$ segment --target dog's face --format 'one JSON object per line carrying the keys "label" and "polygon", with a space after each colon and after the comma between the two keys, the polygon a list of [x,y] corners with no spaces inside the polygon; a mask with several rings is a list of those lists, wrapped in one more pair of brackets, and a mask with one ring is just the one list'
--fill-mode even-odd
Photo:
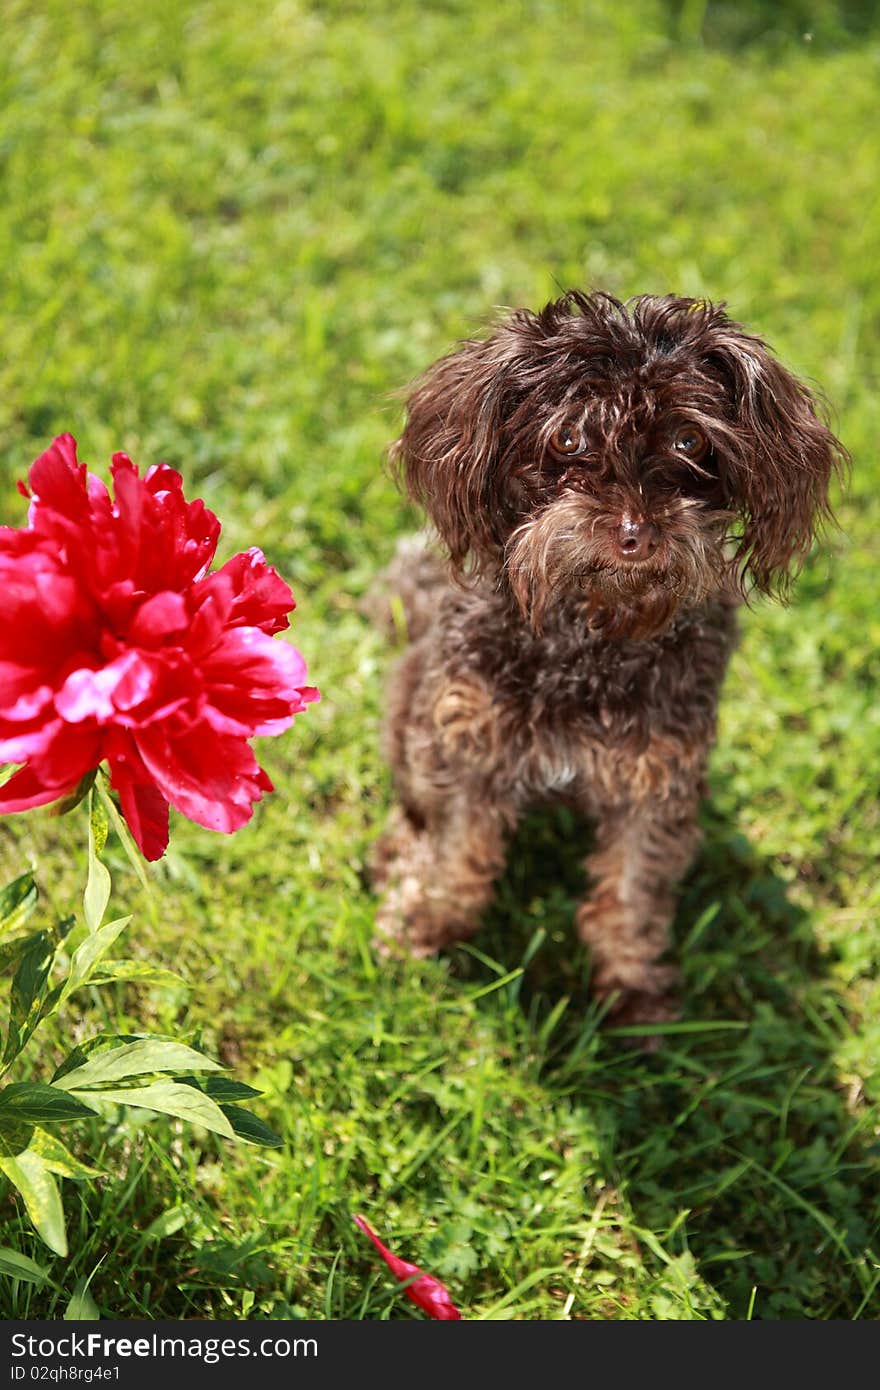
{"label": "dog's face", "polygon": [[818,518],[827,511],[828,477],[845,452],[819,417],[812,393],[774,360],[768,349],[712,304],[673,297],[642,297],[625,306],[608,295],[570,293],[537,314],[516,311],[485,341],[468,341],[432,367],[410,396],[406,428],[392,451],[408,488],[435,523],[456,567],[498,574],[536,628],[556,600],[582,595],[593,624],[612,636],[646,637],[663,629],[681,602],[696,602],[734,582],[779,589],[807,550]]}

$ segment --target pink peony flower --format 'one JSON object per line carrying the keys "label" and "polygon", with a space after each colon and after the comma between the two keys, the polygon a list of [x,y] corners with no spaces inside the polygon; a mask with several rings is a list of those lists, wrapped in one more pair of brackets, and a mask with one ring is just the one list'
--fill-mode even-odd
{"label": "pink peony flower", "polygon": [[446,1287],[435,1277],[425,1273],[417,1266],[395,1256],[379,1239],[362,1216],[356,1215],[354,1219],[356,1225],[373,1243],[395,1277],[401,1281],[410,1281],[403,1292],[432,1318],[438,1320],[461,1320],[461,1314],[452,1302]]}
{"label": "pink peony flower", "polygon": [[273,785],[257,763],[248,739],[285,730],[319,693],[305,684],[306,664],[297,649],[271,636],[285,628],[295,604],[290,589],[255,547],[208,573],[220,532],[220,522],[201,501],[186,502],[179,473],[162,463],[142,477],[126,454],[113,455],[113,500],[103,482],[77,461],[75,439],[62,434],[32,466],[29,476],[30,509],[27,528],[0,528],[0,589],[4,609],[0,634],[0,761],[25,764],[0,789],[0,812],[18,812],[66,797],[105,759],[128,826],[147,859],[159,859],[168,844],[168,804],[204,827],[229,833],[249,821],[255,803]]}

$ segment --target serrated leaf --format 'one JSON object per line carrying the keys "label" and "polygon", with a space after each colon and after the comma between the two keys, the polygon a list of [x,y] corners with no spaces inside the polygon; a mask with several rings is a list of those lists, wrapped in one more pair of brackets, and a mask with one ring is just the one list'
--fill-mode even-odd
{"label": "serrated leaf", "polygon": [[42,1083],[15,1083],[0,1089],[0,1128],[6,1127],[7,1123],[29,1122],[42,1124],[55,1123],[91,1117],[91,1111],[62,1088]]}
{"label": "serrated leaf", "polygon": [[99,858],[106,842],[108,830],[107,812],[92,790],[89,795],[88,862],[88,875],[83,900],[85,922],[91,932],[98,932],[110,897],[111,881],[109,872]]}
{"label": "serrated leaf", "polygon": [[69,1071],[58,1070],[52,1082],[66,1090],[92,1091],[121,1080],[161,1072],[202,1071],[222,1071],[220,1064],[187,1046],[176,1042],[149,1038],[123,1044],[93,1055],[79,1067]]}
{"label": "serrated leaf", "polygon": [[56,1135],[37,1126],[34,1130],[29,1148],[40,1157],[45,1167],[52,1173],[75,1180],[101,1176],[103,1171],[84,1163],[71,1153]]}
{"label": "serrated leaf", "polygon": [[29,917],[36,906],[38,895],[32,873],[27,872],[4,886],[0,893],[0,933],[11,933],[19,929]]}
{"label": "serrated leaf", "polygon": [[263,1121],[251,1112],[236,1105],[223,1104],[221,1108],[228,1119],[236,1136],[258,1146],[277,1148],[284,1146],[284,1140],[278,1135]]}
{"label": "serrated leaf", "polygon": [[93,930],[90,936],[86,938],[74,952],[68,977],[62,987],[61,1002],[90,978],[92,969],[114,942],[131,920],[131,914]]}
{"label": "serrated leaf", "polygon": [[117,981],[139,983],[164,987],[182,987],[188,990],[191,986],[182,977],[170,969],[152,965],[147,962],[111,959],[103,961],[96,966],[90,980],[96,984],[103,984]]}
{"label": "serrated leaf", "polygon": [[58,1255],[66,1256],[68,1250],[62,1205],[57,1183],[38,1155],[29,1150],[17,1156],[0,1158],[0,1168],[21,1194],[31,1221],[44,1242]]}
{"label": "serrated leaf", "polygon": [[8,1247],[0,1247],[0,1274],[40,1286],[52,1282],[46,1270],[31,1259]]}
{"label": "serrated leaf", "polygon": [[22,958],[12,982],[11,993],[9,1030],[2,1060],[5,1065],[18,1055],[40,1020],[47,979],[55,956],[56,945],[46,932],[41,932]]}
{"label": "serrated leaf", "polygon": [[99,1321],[102,1315],[89,1290],[88,1280],[83,1279],[78,1281],[73,1294],[63,1314],[63,1321]]}
{"label": "serrated leaf", "polygon": [[113,1089],[102,1089],[82,1094],[101,1103],[109,1102],[151,1110],[196,1124],[229,1138],[235,1137],[232,1124],[219,1106],[203,1093],[189,1086],[171,1080],[152,1083],[148,1086]]}

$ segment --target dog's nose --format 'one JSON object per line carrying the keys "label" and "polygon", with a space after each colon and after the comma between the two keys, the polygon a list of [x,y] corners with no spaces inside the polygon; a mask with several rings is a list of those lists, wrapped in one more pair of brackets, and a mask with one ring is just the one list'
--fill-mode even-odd
{"label": "dog's nose", "polygon": [[633,562],[643,561],[650,557],[659,544],[659,533],[655,525],[642,519],[624,517],[619,527],[615,538],[618,551],[623,560]]}

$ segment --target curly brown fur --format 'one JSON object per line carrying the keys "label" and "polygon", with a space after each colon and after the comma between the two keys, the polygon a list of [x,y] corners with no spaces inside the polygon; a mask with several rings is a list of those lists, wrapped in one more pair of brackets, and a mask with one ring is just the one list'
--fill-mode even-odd
{"label": "curly brown fur", "polygon": [[735,638],[735,609],[748,589],[784,593],[828,507],[828,478],[846,455],[822,419],[814,395],[717,305],[669,296],[638,298],[625,305],[608,295],[571,292],[537,313],[515,311],[485,341],[467,341],[431,368],[410,394],[406,425],[391,454],[401,480],[437,529],[449,563],[423,547],[402,550],[387,577],[406,615],[410,644],[391,682],[385,740],[400,804],[376,850],[374,878],[385,894],[376,919],[381,942],[426,955],[473,933],[504,863],[505,842],[525,807],[545,797],[565,796],[596,822],[596,846],[585,862],[594,886],[577,911],[577,929],[592,951],[594,988],[617,1018],[654,1022],[673,1013],[676,970],[664,961],[677,883],[693,858],[706,759],[714,740],[719,689]]}

